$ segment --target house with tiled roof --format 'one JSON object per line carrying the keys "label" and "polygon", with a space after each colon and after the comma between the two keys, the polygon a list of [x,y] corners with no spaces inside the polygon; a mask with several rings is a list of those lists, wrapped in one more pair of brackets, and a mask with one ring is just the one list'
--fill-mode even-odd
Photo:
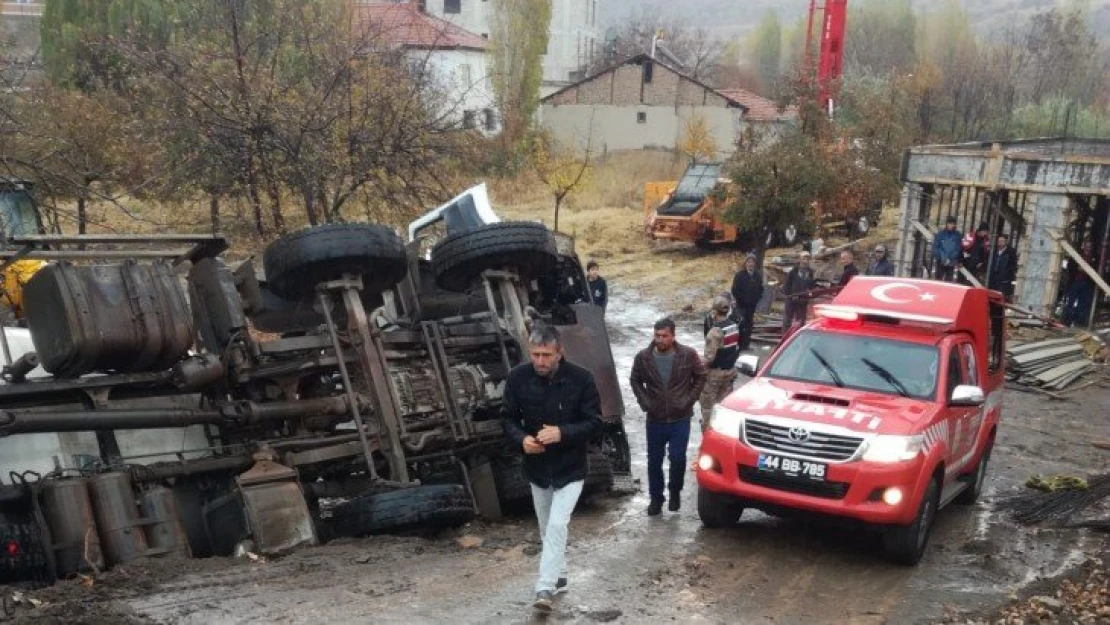
{"label": "house with tiled roof", "polygon": [[428,13],[424,0],[353,0],[353,25],[356,37],[379,40],[402,50],[409,61],[428,69],[436,83],[446,93],[444,108],[455,118],[460,127],[478,130],[486,134],[498,132],[499,126],[487,56],[488,40],[455,24]]}
{"label": "house with tiled roof", "polygon": [[[561,141],[582,147],[588,140],[591,147],[602,151],[658,148],[675,149],[682,139],[691,120],[699,116],[705,123],[720,155],[725,157],[750,136],[777,135],[778,125],[788,123],[796,114],[788,110],[779,113],[774,103],[749,92],[738,90],[723,92],[705,84],[662,60],[644,53],[631,57],[597,73],[566,86],[542,99],[539,114],[539,122]],[[758,125],[774,132],[748,132]]]}

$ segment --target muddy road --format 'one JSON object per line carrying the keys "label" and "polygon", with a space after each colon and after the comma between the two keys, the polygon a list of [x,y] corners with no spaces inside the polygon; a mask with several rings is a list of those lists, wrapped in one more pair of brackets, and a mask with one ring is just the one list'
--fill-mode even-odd
{"label": "muddy road", "polygon": [[[696,487],[690,475],[681,512],[646,518],[646,484],[635,495],[599,497],[583,505],[571,524],[569,593],[560,597],[552,622],[871,623],[935,622],[947,613],[982,610],[1042,579],[1058,576],[1107,548],[1105,537],[1085,530],[1033,530],[1016,526],[994,508],[1000,499],[1022,490],[1024,480],[1032,473],[1105,473],[1108,454],[1088,444],[1110,430],[1110,392],[1094,387],[1075,394],[1073,401],[1053,402],[1031,394],[1008,392],[985,497],[973,508],[950,507],[940,516],[925,560],[914,569],[889,564],[880,557],[877,538],[810,523],[783,521],[748,510],[737,528],[725,531],[703,530],[695,512]],[[294,623],[357,622],[440,623],[531,623],[532,586],[538,564],[538,534],[531,519],[518,519],[492,523],[479,522],[437,537],[384,537],[336,542],[267,561],[216,559],[150,563],[114,570],[91,586],[69,582],[32,594],[48,604],[18,613],[25,622]],[[635,352],[647,344],[657,312],[642,304],[617,300],[610,307],[611,332],[623,386]],[[627,427],[633,445],[635,477],[645,478],[643,419],[626,387]],[[680,339],[697,346],[701,339],[699,320],[680,323]],[[465,535],[482,539],[479,546],[463,547],[458,539]],[[690,442],[691,461],[699,442],[696,432]]]}

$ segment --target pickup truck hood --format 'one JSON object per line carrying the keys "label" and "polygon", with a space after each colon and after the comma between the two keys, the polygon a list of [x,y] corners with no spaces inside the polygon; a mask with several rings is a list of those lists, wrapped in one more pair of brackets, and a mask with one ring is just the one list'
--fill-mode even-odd
{"label": "pickup truck hood", "polygon": [[934,402],[839,387],[777,379],[756,378],[735,391],[721,403],[725,407],[752,416],[770,416],[808,421],[842,427],[864,434],[912,434],[920,432],[930,423],[938,408]]}

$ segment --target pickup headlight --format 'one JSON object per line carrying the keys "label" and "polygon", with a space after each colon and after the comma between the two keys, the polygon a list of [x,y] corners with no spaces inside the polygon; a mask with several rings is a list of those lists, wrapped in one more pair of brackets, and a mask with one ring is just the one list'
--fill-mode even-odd
{"label": "pickup headlight", "polygon": [[863,461],[882,463],[893,463],[911,460],[922,451],[924,435],[905,436],[891,435],[878,435],[869,442],[862,457]]}
{"label": "pickup headlight", "polygon": [[717,405],[715,406],[710,418],[709,428],[718,433],[739,440],[742,424],[747,415],[746,414]]}

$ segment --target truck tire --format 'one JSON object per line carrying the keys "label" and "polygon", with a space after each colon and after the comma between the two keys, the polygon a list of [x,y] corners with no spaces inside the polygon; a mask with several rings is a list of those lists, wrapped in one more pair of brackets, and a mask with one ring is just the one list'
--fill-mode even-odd
{"label": "truck tire", "polygon": [[487,270],[507,268],[516,271],[524,281],[552,271],[555,267],[558,258],[554,236],[544,225],[530,222],[501,222],[485,225],[480,228],[449,236],[435,245],[431,253],[431,262],[437,285],[449,291],[464,292]]}
{"label": "truck tire", "polygon": [[386,492],[368,492],[351,499],[336,508],[333,516],[332,525],[337,536],[360,536],[418,529],[436,530],[461,525],[473,519],[475,515],[472,500],[463,486],[455,484],[418,486]]}
{"label": "truck tire", "polygon": [[403,242],[393,230],[385,226],[368,224],[340,223],[311,227],[286,235],[271,243],[264,251],[263,262],[268,288],[280,297],[296,301],[313,294],[317,284],[342,277],[345,272],[362,276],[364,294],[378,293],[395,285],[405,276],[407,269],[407,257]]}
{"label": "truck tire", "polygon": [[614,481],[612,460],[602,450],[591,448],[587,456],[587,472],[583,487],[583,495],[602,493],[612,490]]}
{"label": "truck tire", "polygon": [[968,476],[972,481],[967,488],[958,495],[954,500],[955,503],[962,505],[972,505],[976,503],[983,491],[989,461],[993,445],[993,440],[989,440],[973,472]]}
{"label": "truck tire", "polygon": [[510,460],[499,461],[494,464],[494,480],[499,502],[503,511],[518,514],[523,514],[532,509],[532,501],[531,486],[523,474],[522,461],[518,458]]}
{"label": "truck tire", "polygon": [[889,527],[883,535],[884,548],[887,556],[894,562],[908,566],[914,566],[919,562],[925,552],[936,515],[939,501],[939,490],[938,481],[935,477],[930,482],[921,500],[914,520],[909,525]]}
{"label": "truck tire", "polygon": [[733,497],[712,492],[699,487],[697,504],[699,517],[705,527],[713,529],[731,527],[737,524],[743,513],[744,507],[740,501]]}

